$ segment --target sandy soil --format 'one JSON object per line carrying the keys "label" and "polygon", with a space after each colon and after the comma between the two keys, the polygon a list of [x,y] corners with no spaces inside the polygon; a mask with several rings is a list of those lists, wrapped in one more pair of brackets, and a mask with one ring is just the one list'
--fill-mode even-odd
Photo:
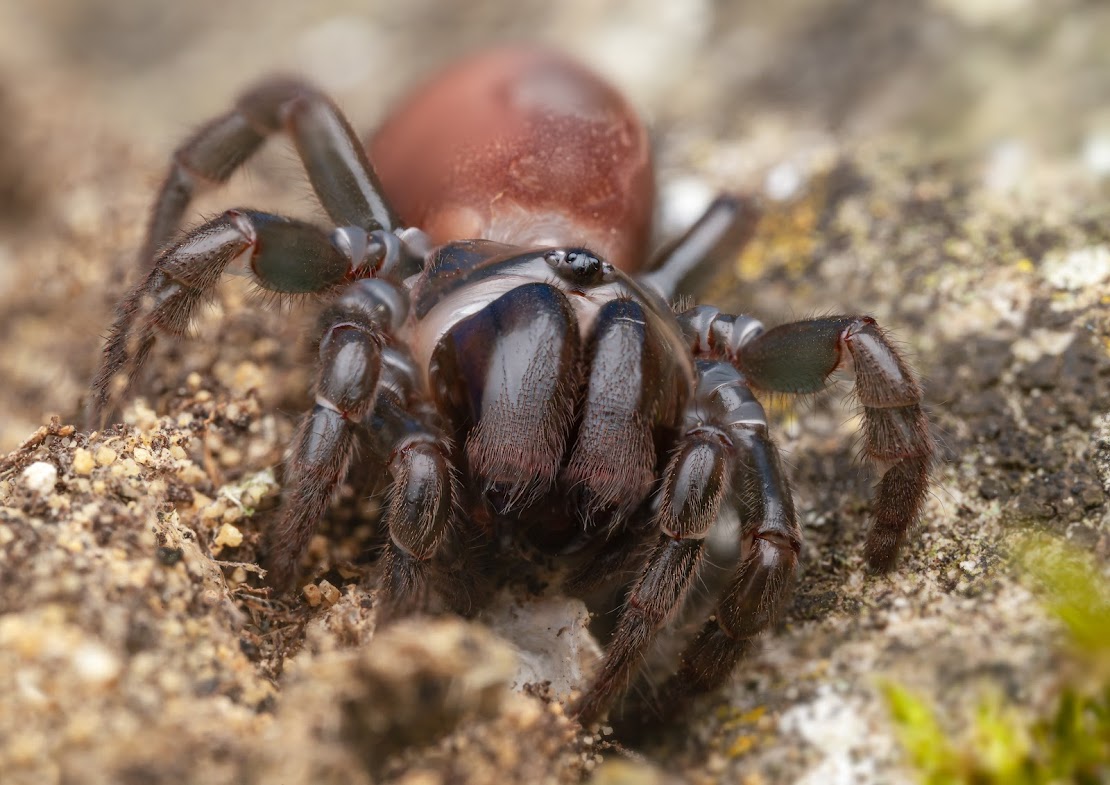
{"label": "sandy soil", "polygon": [[[907,782],[877,684],[888,678],[932,696],[955,729],[981,695],[997,691],[1021,707],[1041,706],[1058,678],[1058,635],[1009,561],[1017,542],[1032,531],[1070,540],[1106,563],[1110,540],[1110,138],[1110,9],[1074,1],[1049,8],[1016,0],[776,3],[607,4],[414,4],[406,11],[375,2],[135,5],[121,0],[0,5],[0,375],[0,488],[0,766],[6,782],[599,782]],[[174,143],[258,76],[278,69],[312,75],[367,129],[405,85],[454,55],[494,41],[539,37],[588,59],[625,89],[652,124],[662,185],[661,234],[679,229],[704,196],[725,188],[763,193],[770,207],[751,248],[723,264],[697,297],[774,322],[809,313],[867,311],[893,330],[921,371],[943,456],[924,518],[896,574],[869,577],[860,556],[872,481],[854,459],[857,421],[844,392],[776,411],[808,542],[792,608],[725,689],[699,703],[694,714],[630,749],[604,729],[579,729],[544,689],[515,690],[523,642],[495,612],[482,621],[414,621],[375,635],[372,562],[364,550],[374,531],[375,502],[346,487],[308,555],[313,591],[275,599],[260,588],[254,559],[279,502],[282,453],[307,399],[313,305],[282,313],[258,308],[233,280],[197,325],[197,340],[162,347],[123,424],[95,434],[80,430],[80,404],[115,302],[133,279],[146,210]],[[292,156],[274,143],[244,177],[198,202],[197,216],[241,203],[318,217]]]}

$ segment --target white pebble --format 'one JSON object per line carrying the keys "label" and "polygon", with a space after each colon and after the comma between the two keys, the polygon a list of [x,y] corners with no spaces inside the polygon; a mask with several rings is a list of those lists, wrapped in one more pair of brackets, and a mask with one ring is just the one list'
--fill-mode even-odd
{"label": "white pebble", "polygon": [[795,197],[801,190],[805,183],[805,177],[800,168],[794,163],[787,161],[777,165],[768,172],[764,184],[764,191],[770,199],[777,201],[786,201]]}
{"label": "white pebble", "polygon": [[58,471],[52,463],[38,461],[27,466],[22,473],[21,480],[28,489],[39,495],[45,495],[52,491],[57,480]]}
{"label": "white pebble", "polygon": [[78,676],[87,682],[95,684],[103,684],[112,680],[119,674],[121,667],[119,660],[103,646],[97,643],[85,643],[78,646],[73,652],[71,656],[73,667]]}

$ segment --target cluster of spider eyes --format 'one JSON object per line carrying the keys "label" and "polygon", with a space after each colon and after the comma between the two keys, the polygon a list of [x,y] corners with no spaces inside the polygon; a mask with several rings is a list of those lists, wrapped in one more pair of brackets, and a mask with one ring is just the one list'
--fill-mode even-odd
{"label": "cluster of spider eyes", "polygon": [[584,284],[594,284],[609,280],[614,270],[613,266],[588,251],[582,250],[560,250],[549,251],[545,256],[545,261],[562,277],[575,283]]}

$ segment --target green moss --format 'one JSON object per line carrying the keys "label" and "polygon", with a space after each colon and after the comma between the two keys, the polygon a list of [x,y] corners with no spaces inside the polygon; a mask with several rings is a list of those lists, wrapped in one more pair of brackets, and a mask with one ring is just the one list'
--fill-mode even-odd
{"label": "green moss", "polygon": [[980,700],[968,735],[960,740],[950,736],[942,726],[930,702],[894,683],[882,686],[900,740],[921,782],[927,785],[1046,785],[1058,783],[1092,784],[1110,782],[1110,585],[1081,554],[1057,543],[1042,541],[1024,546],[1018,561],[1047,608],[1066,628],[1066,663],[1052,707],[1044,715],[1032,716],[996,696]]}

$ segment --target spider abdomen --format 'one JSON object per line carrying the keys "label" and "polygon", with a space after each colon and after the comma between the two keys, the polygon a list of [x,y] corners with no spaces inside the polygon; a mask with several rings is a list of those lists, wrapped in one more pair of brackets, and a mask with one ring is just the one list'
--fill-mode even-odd
{"label": "spider abdomen", "polygon": [[460,62],[410,95],[388,118],[368,145],[370,158],[388,196],[406,225],[419,226],[438,244],[478,237],[524,247],[585,245],[623,270],[637,270],[647,257],[654,196],[654,181],[647,133],[632,107],[617,91],[568,57],[539,47],[495,49]]}

